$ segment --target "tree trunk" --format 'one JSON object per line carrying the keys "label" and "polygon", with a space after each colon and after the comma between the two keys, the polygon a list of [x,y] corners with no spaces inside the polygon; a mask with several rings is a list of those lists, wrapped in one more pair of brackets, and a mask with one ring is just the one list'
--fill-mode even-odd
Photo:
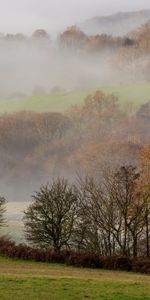
{"label": "tree trunk", "polygon": [[137,257],[137,237],[136,235],[133,239],[133,256],[136,257]]}

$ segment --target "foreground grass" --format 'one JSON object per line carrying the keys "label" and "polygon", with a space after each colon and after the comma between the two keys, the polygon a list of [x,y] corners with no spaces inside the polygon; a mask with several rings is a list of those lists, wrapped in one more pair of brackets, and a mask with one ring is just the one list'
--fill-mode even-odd
{"label": "foreground grass", "polygon": [[98,270],[69,267],[63,265],[31,262],[27,262],[15,260],[0,258],[0,300],[27,300],[33,299],[40,300],[76,300],[89,299],[96,300],[94,299],[113,300],[150,300],[150,277],[144,275],[122,272],[114,271]]}
{"label": "foreground grass", "polygon": [[[0,100],[0,113],[8,112],[14,112],[22,110],[29,110],[36,111],[40,112],[51,111],[61,112],[68,109],[71,106],[76,104],[78,105],[82,105],[87,95],[92,94],[97,90],[95,89],[89,89],[85,90],[76,90],[71,92],[65,93],[61,93],[55,94],[53,93],[49,95],[41,96],[24,97],[20,99],[19,98],[7,100]],[[139,107],[142,103],[149,101],[150,89],[150,83],[150,82],[132,85],[125,85],[111,86],[96,88],[103,91],[107,93],[112,93],[117,96],[122,106],[126,102],[134,103],[135,109]]]}

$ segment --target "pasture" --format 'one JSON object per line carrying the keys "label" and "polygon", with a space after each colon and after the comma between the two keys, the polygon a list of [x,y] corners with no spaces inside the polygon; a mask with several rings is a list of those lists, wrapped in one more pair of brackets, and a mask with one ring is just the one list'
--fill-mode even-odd
{"label": "pasture", "polygon": [[125,272],[78,268],[55,264],[22,261],[9,259],[0,257],[0,299],[3,300],[42,300],[78,300],[89,299],[94,300],[98,299],[107,300],[150,300],[150,277],[145,275],[129,273]]}
{"label": "pasture", "polygon": [[15,112],[23,110],[31,111],[44,112],[49,111],[62,112],[66,110],[71,106],[76,105],[82,105],[87,95],[92,94],[97,90],[101,90],[107,93],[112,93],[116,96],[123,107],[125,103],[127,104],[132,103],[134,109],[136,110],[141,104],[146,102],[150,100],[150,83],[149,82],[143,83],[133,85],[122,85],[114,86],[98,87],[94,89],[80,90],[76,90],[68,92],[54,93],[48,94],[50,95],[34,96],[14,97],[11,99],[0,100],[0,113],[8,113]]}

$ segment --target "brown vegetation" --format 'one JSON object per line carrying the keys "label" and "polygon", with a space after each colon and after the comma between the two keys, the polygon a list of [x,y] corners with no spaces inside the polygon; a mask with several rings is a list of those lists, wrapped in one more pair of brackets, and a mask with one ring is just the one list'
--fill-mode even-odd
{"label": "brown vegetation", "polygon": [[79,253],[75,252],[67,251],[56,252],[52,250],[46,250],[48,251],[36,249],[23,245],[16,245],[12,242],[1,238],[0,241],[0,255],[7,257],[18,259],[28,260],[32,260],[40,262],[57,263],[62,263],[67,265],[74,266],[90,268],[95,268],[113,270],[121,270],[137,272],[141,273],[150,274],[150,260],[143,258],[134,259],[126,257],[105,257],[99,256],[89,253]]}
{"label": "brown vegetation", "polygon": [[1,167],[0,174],[1,184],[9,186],[17,186],[16,195],[19,190],[25,191],[28,185],[28,190],[32,191],[35,187],[48,178],[58,176],[64,176],[74,178],[76,172],[100,177],[103,168],[107,166],[113,168],[126,164],[130,164],[134,165],[138,164],[139,151],[141,146],[149,142],[149,128],[150,124],[149,111],[149,104],[142,106],[136,115],[129,115],[120,108],[116,97],[97,91],[95,95],[88,96],[83,107],[72,107],[69,111],[64,114],[58,113],[42,113],[24,112],[0,115],[0,137]]}

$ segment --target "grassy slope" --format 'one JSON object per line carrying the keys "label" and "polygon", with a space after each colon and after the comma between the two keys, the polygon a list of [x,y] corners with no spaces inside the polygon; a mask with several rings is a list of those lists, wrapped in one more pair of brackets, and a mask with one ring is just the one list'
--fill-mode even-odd
{"label": "grassy slope", "polygon": [[[47,96],[39,96],[25,97],[21,99],[14,99],[10,100],[0,101],[0,113],[6,112],[10,112],[23,110],[44,111],[62,111],[68,109],[71,105],[78,104],[82,104],[84,100],[87,95],[94,92],[96,90],[88,89],[90,90],[73,91],[68,93],[60,94],[51,94]],[[127,101],[132,102],[137,106],[145,102],[150,100],[150,83],[142,83],[144,84],[130,85],[126,85],[114,86],[99,88],[106,92],[112,93],[119,97],[119,102],[123,103]]]}
{"label": "grassy slope", "polygon": [[40,300],[78,300],[89,299],[96,300],[94,299],[113,300],[150,300],[150,277],[143,275],[124,272],[86,269],[67,267],[62,265],[42,263],[18,261],[8,259],[0,258],[0,300],[27,300],[33,299]]}

